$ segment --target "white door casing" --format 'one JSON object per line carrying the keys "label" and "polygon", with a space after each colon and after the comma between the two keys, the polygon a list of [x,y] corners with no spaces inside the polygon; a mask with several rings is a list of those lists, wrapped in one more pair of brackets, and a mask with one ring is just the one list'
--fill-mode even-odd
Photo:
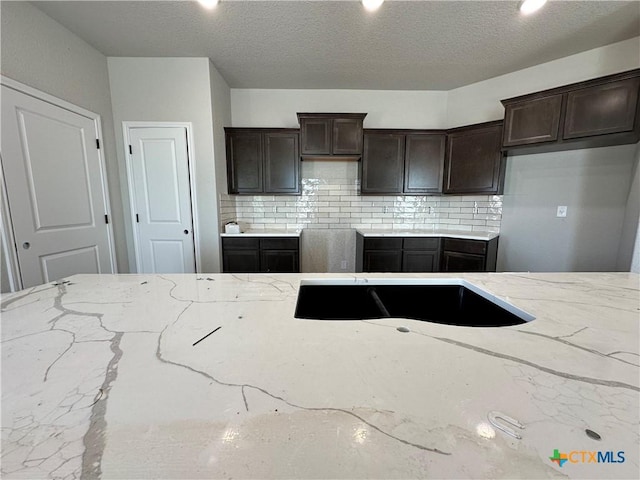
{"label": "white door casing", "polygon": [[187,126],[148,126],[140,125],[132,126],[125,124],[128,154],[128,163],[127,167],[134,228],[134,239],[136,255],[136,264],[138,273],[195,273],[196,264],[188,140]]}
{"label": "white door casing", "polygon": [[100,135],[99,117],[93,113],[91,117],[73,110],[74,106],[60,100],[64,107],[50,102],[51,97],[30,88],[27,93],[11,86],[3,79],[2,92],[2,136],[0,146],[5,184],[23,289],[79,273],[115,273],[115,259],[111,226],[108,222],[109,207],[105,172],[99,143]]}

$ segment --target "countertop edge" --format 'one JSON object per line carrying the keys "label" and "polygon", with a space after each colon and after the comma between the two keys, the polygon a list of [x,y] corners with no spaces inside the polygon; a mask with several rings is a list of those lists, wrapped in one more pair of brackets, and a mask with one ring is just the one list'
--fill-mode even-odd
{"label": "countertop edge", "polygon": [[422,231],[418,230],[412,231],[388,231],[374,230],[354,229],[360,234],[365,237],[437,237],[441,238],[445,237],[450,238],[477,240],[489,241],[499,237],[500,233],[488,232],[470,232],[450,230],[434,230]]}

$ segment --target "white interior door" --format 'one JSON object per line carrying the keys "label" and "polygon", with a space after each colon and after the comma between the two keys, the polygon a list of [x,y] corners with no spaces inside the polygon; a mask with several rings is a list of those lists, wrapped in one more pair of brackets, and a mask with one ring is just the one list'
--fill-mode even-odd
{"label": "white interior door", "polygon": [[139,273],[195,273],[194,241],[186,127],[130,127],[128,133],[130,144],[130,168],[132,195],[136,221],[136,254]]}
{"label": "white interior door", "polygon": [[48,282],[77,273],[114,273],[114,263],[111,232],[107,221],[108,207],[102,162],[97,143],[97,125],[95,120],[2,85],[2,133],[0,147],[8,201],[17,249],[18,260],[24,288]]}

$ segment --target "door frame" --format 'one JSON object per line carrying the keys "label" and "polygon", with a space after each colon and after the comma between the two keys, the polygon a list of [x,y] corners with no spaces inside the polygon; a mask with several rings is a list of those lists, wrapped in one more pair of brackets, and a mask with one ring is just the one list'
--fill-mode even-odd
{"label": "door frame", "polygon": [[200,274],[201,256],[201,252],[199,238],[199,229],[196,188],[195,161],[195,153],[193,137],[193,127],[192,122],[168,122],[146,121],[122,121],[122,127],[124,140],[123,145],[126,168],[128,193],[129,197],[130,221],[134,246],[135,263],[136,273],[140,272],[141,268],[140,264],[141,258],[139,241],[135,218],[136,213],[135,204],[135,192],[133,182],[133,176],[131,156],[128,146],[131,144],[130,133],[131,128],[186,128],[187,154],[187,162],[188,166],[192,229],[194,245],[194,250],[195,272]]}
{"label": "door frame", "polygon": [[[96,113],[17,81],[0,74],[0,84],[18,92],[87,118],[94,122],[94,132],[100,144],[98,151],[99,166],[103,188],[104,201],[106,213],[111,221],[107,224],[110,264],[114,273],[118,274],[115,249],[115,238],[113,230],[113,216],[111,210],[111,204],[109,196],[109,190],[104,151],[105,144],[102,132],[101,116]],[[3,241],[6,241],[4,252],[8,256],[7,265],[12,291],[23,289],[22,277],[19,264],[16,244],[3,171],[3,161],[0,155],[0,175],[1,179],[0,186],[2,190],[2,207],[0,211],[2,218],[0,222],[3,228]]]}
{"label": "door frame", "polygon": [[2,253],[5,257],[10,292],[14,292],[22,290],[23,286],[19,263],[18,262],[17,247],[13,230],[11,214],[8,203],[8,198],[2,164],[2,157],[0,153],[0,182],[2,207],[0,214],[0,231],[2,247]]}

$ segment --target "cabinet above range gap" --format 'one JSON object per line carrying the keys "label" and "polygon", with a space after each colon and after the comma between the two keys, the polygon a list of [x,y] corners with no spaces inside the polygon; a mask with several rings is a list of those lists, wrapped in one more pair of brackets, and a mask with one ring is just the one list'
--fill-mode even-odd
{"label": "cabinet above range gap", "polygon": [[362,154],[363,136],[363,121],[367,114],[363,113],[302,113],[298,112],[297,116],[300,124],[300,135],[302,160],[359,160]]}
{"label": "cabinet above range gap", "polygon": [[505,110],[502,149],[513,155],[559,151],[636,143],[640,138],[640,69],[621,73],[508,99],[502,100]]}

